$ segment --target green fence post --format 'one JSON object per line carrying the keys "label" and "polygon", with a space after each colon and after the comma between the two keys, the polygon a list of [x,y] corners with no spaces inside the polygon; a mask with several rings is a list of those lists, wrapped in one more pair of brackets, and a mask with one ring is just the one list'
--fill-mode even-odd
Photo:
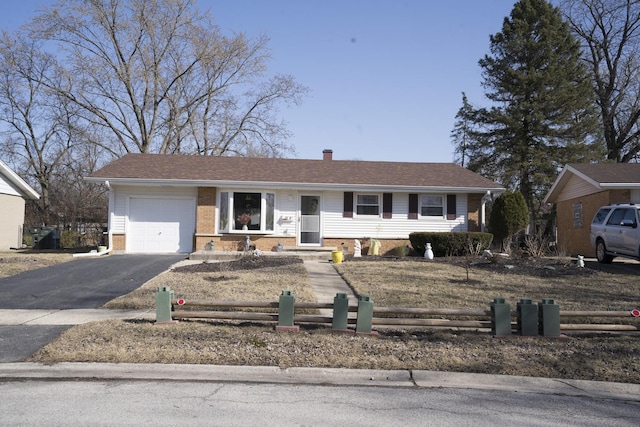
{"label": "green fence post", "polygon": [[559,305],[555,303],[554,299],[548,298],[543,298],[541,302],[538,305],[539,327],[539,334],[546,337],[560,337],[560,326]]}
{"label": "green fence post", "polygon": [[349,304],[348,297],[346,293],[337,293],[335,297],[334,296],[333,310],[332,329],[337,330],[344,330],[348,329],[348,309]]}
{"label": "green fence post", "polygon": [[171,302],[174,298],[174,290],[167,286],[159,287],[156,296],[156,322],[172,322],[172,306]]}
{"label": "green fence post", "polygon": [[494,298],[494,300],[490,305],[491,316],[492,332],[493,336],[500,336],[511,335],[511,316],[510,305],[506,302],[504,298]]}
{"label": "green fence post", "polygon": [[533,303],[531,299],[525,298],[521,298],[517,305],[517,318],[518,330],[521,336],[538,336],[538,325],[537,321],[538,319],[537,308]]}
{"label": "green fence post", "polygon": [[356,333],[372,333],[373,302],[369,296],[363,295],[359,297],[356,324]]}
{"label": "green fence post", "polygon": [[297,328],[294,324],[294,309],[295,297],[292,291],[287,290],[283,290],[279,298],[278,323],[276,327],[277,330],[297,330]]}

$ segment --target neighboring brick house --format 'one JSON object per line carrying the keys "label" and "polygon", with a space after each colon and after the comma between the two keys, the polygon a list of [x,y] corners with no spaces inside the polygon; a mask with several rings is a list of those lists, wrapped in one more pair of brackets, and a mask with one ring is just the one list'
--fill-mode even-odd
{"label": "neighboring brick house", "polygon": [[566,164],[543,201],[556,205],[556,223],[558,248],[573,256],[578,255],[595,256],[595,248],[591,247],[590,240],[590,224],[598,208],[607,204],[622,203],[640,203],[640,164],[634,163],[602,163],[598,164]]}
{"label": "neighboring brick house", "polygon": [[25,199],[31,199],[38,200],[40,195],[3,162],[0,159],[0,250],[7,250],[11,248],[20,248],[22,245],[23,228],[25,215]]}
{"label": "neighboring brick house", "polygon": [[90,175],[86,180],[104,183],[109,187],[109,246],[113,251],[134,252],[190,252],[208,249],[212,240],[216,250],[234,250],[241,246],[247,235],[259,250],[274,251],[280,242],[285,248],[340,248],[343,244],[353,253],[353,239],[361,239],[365,251],[370,238],[379,239],[382,253],[399,245],[407,245],[409,233],[416,231],[481,231],[484,225],[484,206],[486,193],[499,194],[505,190],[498,184],[452,163],[416,163],[333,160],[332,150],[324,150],[322,160],[142,154],[128,154]]}

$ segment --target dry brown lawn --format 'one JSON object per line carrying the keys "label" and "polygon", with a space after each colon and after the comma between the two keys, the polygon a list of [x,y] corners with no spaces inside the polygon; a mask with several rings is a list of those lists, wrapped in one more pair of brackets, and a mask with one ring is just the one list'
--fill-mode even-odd
{"label": "dry brown lawn", "polygon": [[69,253],[49,252],[42,252],[27,250],[19,251],[4,251],[0,252],[0,278],[12,276],[26,271],[49,266],[56,264],[73,260],[73,256]]}
{"label": "dry brown lawn", "polygon": [[[640,383],[640,336],[611,334],[573,334],[561,339],[511,337],[496,338],[487,333],[470,331],[422,329],[381,329],[378,336],[335,333],[326,327],[302,325],[299,333],[274,332],[273,325],[257,323],[186,321],[170,325],[158,325],[144,321],[108,321],[77,326],[67,331],[58,339],[35,354],[30,360],[46,363],[65,361],[216,364],[393,369],[421,369]],[[566,260],[546,260],[538,268],[508,269],[503,266],[472,266],[468,274],[459,261],[446,260],[432,263],[404,261],[346,262],[336,267],[358,293],[371,295],[376,305],[389,306],[486,309],[495,296],[505,297],[514,307],[519,298],[554,298],[563,309],[628,310],[638,306],[638,276],[590,271],[578,271]],[[169,272],[157,277],[135,293],[110,303],[108,307],[151,308],[157,286],[172,286],[180,298],[252,301],[257,300],[276,301],[282,289],[293,289],[298,301],[314,301],[306,271],[299,264],[242,271],[191,272],[187,270]]]}

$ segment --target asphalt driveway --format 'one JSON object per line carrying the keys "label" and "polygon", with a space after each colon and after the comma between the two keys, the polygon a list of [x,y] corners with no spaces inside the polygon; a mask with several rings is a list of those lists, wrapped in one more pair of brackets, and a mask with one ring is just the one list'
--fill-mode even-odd
{"label": "asphalt driveway", "polygon": [[0,309],[69,309],[98,308],[114,298],[128,293],[136,289],[149,280],[168,269],[172,265],[186,258],[186,255],[111,255],[93,258],[79,258],[69,262],[26,272],[13,276],[0,279]]}
{"label": "asphalt driveway", "polygon": [[[95,258],[79,258],[69,262],[26,272],[18,275],[0,279],[0,309],[67,309],[98,308],[112,299],[130,292],[164,271],[168,270],[170,266],[186,258],[186,255],[111,255]],[[71,326],[22,326],[0,326],[0,363],[21,361],[57,337]]]}

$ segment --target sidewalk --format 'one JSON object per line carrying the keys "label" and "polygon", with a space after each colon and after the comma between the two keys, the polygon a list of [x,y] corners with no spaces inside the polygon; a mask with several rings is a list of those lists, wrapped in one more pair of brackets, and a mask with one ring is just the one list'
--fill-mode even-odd
{"label": "sidewalk", "polygon": [[[136,319],[155,320],[155,310],[124,310],[102,309],[0,309],[0,326],[16,326],[75,325],[97,321],[113,319]],[[309,274],[310,282],[316,294],[318,302],[332,302],[337,293],[347,293],[350,305],[357,305],[357,300],[351,289],[336,271],[331,263],[325,260],[313,259],[305,259],[304,264]],[[321,315],[331,317],[333,312],[329,309],[321,310]],[[278,299],[276,294],[274,300]]]}
{"label": "sidewalk", "polygon": [[75,325],[98,321],[113,319],[142,319],[155,320],[155,310],[123,310],[101,309],[34,309],[30,310],[24,309],[0,309],[0,325],[5,326],[20,326],[67,325]]}

